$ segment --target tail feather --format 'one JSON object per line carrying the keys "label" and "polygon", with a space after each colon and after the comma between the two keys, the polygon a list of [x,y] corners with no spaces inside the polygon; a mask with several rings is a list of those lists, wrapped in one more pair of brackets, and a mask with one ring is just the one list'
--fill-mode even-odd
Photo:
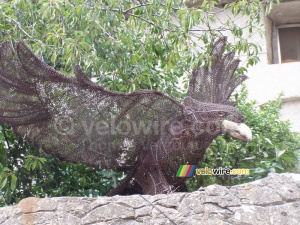
{"label": "tail feather", "polygon": [[239,64],[239,59],[234,59],[235,53],[231,52],[224,54],[226,45],[226,37],[222,37],[215,42],[211,51],[212,59],[211,66],[200,67],[196,67],[192,72],[187,95],[193,98],[202,102],[215,103],[227,104],[232,105],[232,102],[229,101],[230,96],[237,86],[243,82],[248,76],[243,75],[235,78],[234,74]]}

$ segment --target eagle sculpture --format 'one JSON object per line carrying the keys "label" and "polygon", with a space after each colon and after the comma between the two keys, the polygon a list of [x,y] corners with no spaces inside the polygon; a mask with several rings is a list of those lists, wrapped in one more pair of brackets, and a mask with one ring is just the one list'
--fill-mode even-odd
{"label": "eagle sculpture", "polygon": [[29,143],[62,160],[77,163],[83,163],[93,167],[108,168],[123,171],[128,175],[108,195],[138,193],[151,195],[186,190],[185,183],[186,178],[175,177],[180,165],[196,165],[200,161],[209,145],[218,135],[227,134],[239,139],[249,142],[252,137],[250,129],[242,123],[243,119],[242,113],[234,107],[234,103],[229,101],[229,97],[236,87],[245,80],[246,76],[233,76],[240,61],[235,59],[233,52],[225,53],[226,38],[222,37],[215,42],[211,51],[212,62],[210,66],[198,67],[193,70],[190,79],[187,95],[182,102],[155,90],[142,90],[130,93],[112,92],[90,81],[78,65],[74,69],[75,77],[68,77],[53,69],[37,58],[22,40],[13,47],[7,41],[0,44],[0,122],[11,126],[15,134],[26,139]]}

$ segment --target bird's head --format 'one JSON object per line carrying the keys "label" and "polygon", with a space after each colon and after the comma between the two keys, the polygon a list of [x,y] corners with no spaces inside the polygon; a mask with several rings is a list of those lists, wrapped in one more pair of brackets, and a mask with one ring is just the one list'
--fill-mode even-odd
{"label": "bird's head", "polygon": [[189,97],[184,99],[183,104],[185,108],[185,112],[184,113],[187,121],[191,122],[193,132],[199,135],[208,134],[213,136],[217,136],[221,134],[226,134],[249,143],[252,139],[252,133],[250,129],[246,124],[242,123],[244,118],[240,111],[235,108],[235,107],[228,105],[212,103],[203,103]]}

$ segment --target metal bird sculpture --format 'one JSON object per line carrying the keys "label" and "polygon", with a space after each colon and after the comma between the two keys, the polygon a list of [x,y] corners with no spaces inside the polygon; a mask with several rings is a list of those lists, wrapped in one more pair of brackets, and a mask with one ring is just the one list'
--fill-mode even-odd
{"label": "metal bird sculpture", "polygon": [[130,93],[113,92],[91,82],[78,65],[74,69],[76,77],[67,77],[48,66],[36,57],[23,41],[18,42],[13,48],[7,41],[0,44],[0,122],[11,126],[15,134],[26,139],[29,143],[62,160],[77,163],[83,163],[91,166],[125,171],[127,175],[115,189],[111,191],[109,195],[120,194],[131,194],[135,193],[150,194],[168,193],[177,190],[185,190],[184,178],[175,177],[179,166],[183,164],[198,164],[213,139],[222,134],[228,134],[244,141],[250,141],[252,137],[250,129],[243,123],[243,116],[228,99],[235,88],[245,80],[246,76],[235,77],[234,73],[239,63],[232,52],[224,54],[226,42],[226,38],[221,38],[215,42],[211,51],[212,63],[210,67],[195,68],[192,73],[187,94],[182,103],[170,97],[159,91],[149,90],[143,90]]}

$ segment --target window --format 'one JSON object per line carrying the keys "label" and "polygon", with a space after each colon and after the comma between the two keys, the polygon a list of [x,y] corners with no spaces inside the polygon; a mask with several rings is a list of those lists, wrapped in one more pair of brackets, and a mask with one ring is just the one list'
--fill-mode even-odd
{"label": "window", "polygon": [[286,26],[279,26],[278,29],[278,38],[279,44],[278,48],[279,52],[279,59],[281,63],[285,63],[296,62],[300,61],[300,26],[284,25]]}
{"label": "window", "polygon": [[273,64],[292,62],[296,62],[300,61],[300,1],[290,0],[282,0],[280,4],[274,4],[271,11],[269,15],[264,14],[264,18],[266,35],[266,47],[267,59],[268,63]]}

